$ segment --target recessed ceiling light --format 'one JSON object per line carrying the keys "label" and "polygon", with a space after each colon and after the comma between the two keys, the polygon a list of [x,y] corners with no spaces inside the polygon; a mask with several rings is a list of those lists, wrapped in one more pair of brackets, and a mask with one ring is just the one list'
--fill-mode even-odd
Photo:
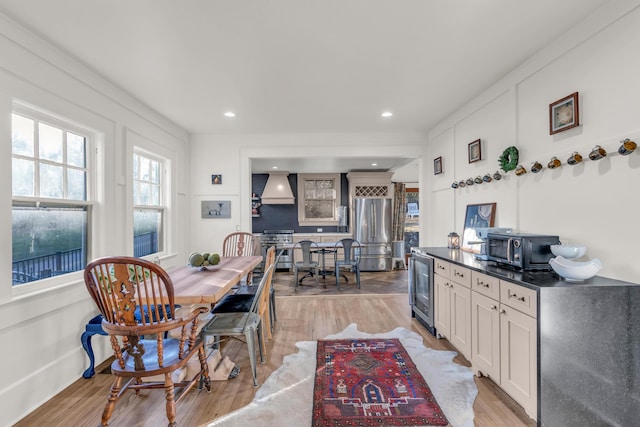
{"label": "recessed ceiling light", "polygon": [[393,114],[393,113],[389,111],[386,111],[382,113],[381,116],[385,118],[391,117]]}
{"label": "recessed ceiling light", "polygon": [[377,166],[377,163],[372,163],[371,166]]}
{"label": "recessed ceiling light", "polygon": [[278,166],[272,166],[272,169],[278,169]]}
{"label": "recessed ceiling light", "polygon": [[230,111],[226,112],[224,114],[225,117],[232,118],[236,116],[236,114],[234,112]]}

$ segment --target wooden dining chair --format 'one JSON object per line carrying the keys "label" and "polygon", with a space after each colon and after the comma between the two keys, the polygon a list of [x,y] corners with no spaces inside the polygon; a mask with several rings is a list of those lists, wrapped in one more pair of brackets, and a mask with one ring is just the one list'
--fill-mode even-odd
{"label": "wooden dining chair", "polygon": [[[87,289],[103,316],[102,327],[109,336],[115,359],[111,365],[111,371],[115,378],[102,416],[101,425],[107,426],[119,397],[128,389],[135,390],[137,395],[141,389],[164,389],[166,397],[166,414],[170,427],[176,426],[176,404],[199,380],[210,392],[211,386],[203,342],[198,334],[198,316],[209,310],[203,307],[192,311],[184,317],[176,317],[176,309],[173,284],[168,274],[157,264],[138,258],[121,256],[100,258],[89,263],[84,270],[84,278]],[[198,357],[197,371],[189,376],[188,363],[193,356]],[[122,385],[123,379],[127,379],[126,384]],[[175,388],[181,389],[176,394]]]}
{"label": "wooden dining chair", "polygon": [[262,328],[269,326],[263,323],[260,313],[264,312],[264,308],[268,303],[268,294],[266,290],[270,285],[272,276],[275,266],[271,265],[265,271],[248,311],[235,311],[214,313],[213,317],[201,331],[202,337],[214,336],[214,345],[219,344],[221,337],[229,337],[236,338],[244,336],[248,349],[254,387],[258,385],[257,375],[255,339],[257,334],[260,362],[264,362],[264,345]]}
{"label": "wooden dining chair", "polygon": [[[223,242],[222,256],[226,257],[243,256],[255,256],[260,255],[260,239],[256,236],[248,232],[235,232],[226,236]],[[251,284],[252,276],[250,272],[244,280],[247,284]]]}

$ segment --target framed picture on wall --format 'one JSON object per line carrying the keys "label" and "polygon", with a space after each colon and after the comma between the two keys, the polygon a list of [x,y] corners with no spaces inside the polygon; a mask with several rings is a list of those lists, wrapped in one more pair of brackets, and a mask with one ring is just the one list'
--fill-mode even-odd
{"label": "framed picture on wall", "polygon": [[549,110],[550,132],[551,135],[579,126],[578,91],[549,105]]}
{"label": "framed picture on wall", "polygon": [[201,201],[201,218],[231,218],[230,201]]}
{"label": "framed picture on wall", "polygon": [[481,141],[482,140],[478,139],[468,144],[468,162],[471,163],[481,160]]}
{"label": "framed picture on wall", "polygon": [[442,158],[441,156],[434,159],[434,175],[437,175],[442,173],[443,172],[442,163]]}
{"label": "framed picture on wall", "polygon": [[494,225],[496,208],[496,203],[485,203],[483,204],[477,204],[467,205],[465,219],[462,243],[461,249],[469,252],[480,253],[480,240],[477,235],[476,228],[487,227],[493,227]]}

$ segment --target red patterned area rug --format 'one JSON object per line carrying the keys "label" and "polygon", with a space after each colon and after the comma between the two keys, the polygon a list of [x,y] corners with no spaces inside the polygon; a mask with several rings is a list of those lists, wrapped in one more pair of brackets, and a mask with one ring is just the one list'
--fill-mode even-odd
{"label": "red patterned area rug", "polygon": [[318,340],[313,410],[313,427],[338,427],[347,426],[368,427],[391,426],[445,426],[449,424],[426,382],[398,339],[349,339],[345,340]]}

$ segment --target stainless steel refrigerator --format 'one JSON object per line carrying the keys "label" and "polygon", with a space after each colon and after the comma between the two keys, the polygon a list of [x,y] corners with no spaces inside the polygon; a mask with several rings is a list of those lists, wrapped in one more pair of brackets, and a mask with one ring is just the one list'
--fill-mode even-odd
{"label": "stainless steel refrigerator", "polygon": [[392,200],[388,198],[353,198],[353,204],[354,220],[353,225],[354,237],[361,245],[360,258],[360,262],[359,266],[361,271],[390,271],[392,266],[391,234],[392,214]]}

